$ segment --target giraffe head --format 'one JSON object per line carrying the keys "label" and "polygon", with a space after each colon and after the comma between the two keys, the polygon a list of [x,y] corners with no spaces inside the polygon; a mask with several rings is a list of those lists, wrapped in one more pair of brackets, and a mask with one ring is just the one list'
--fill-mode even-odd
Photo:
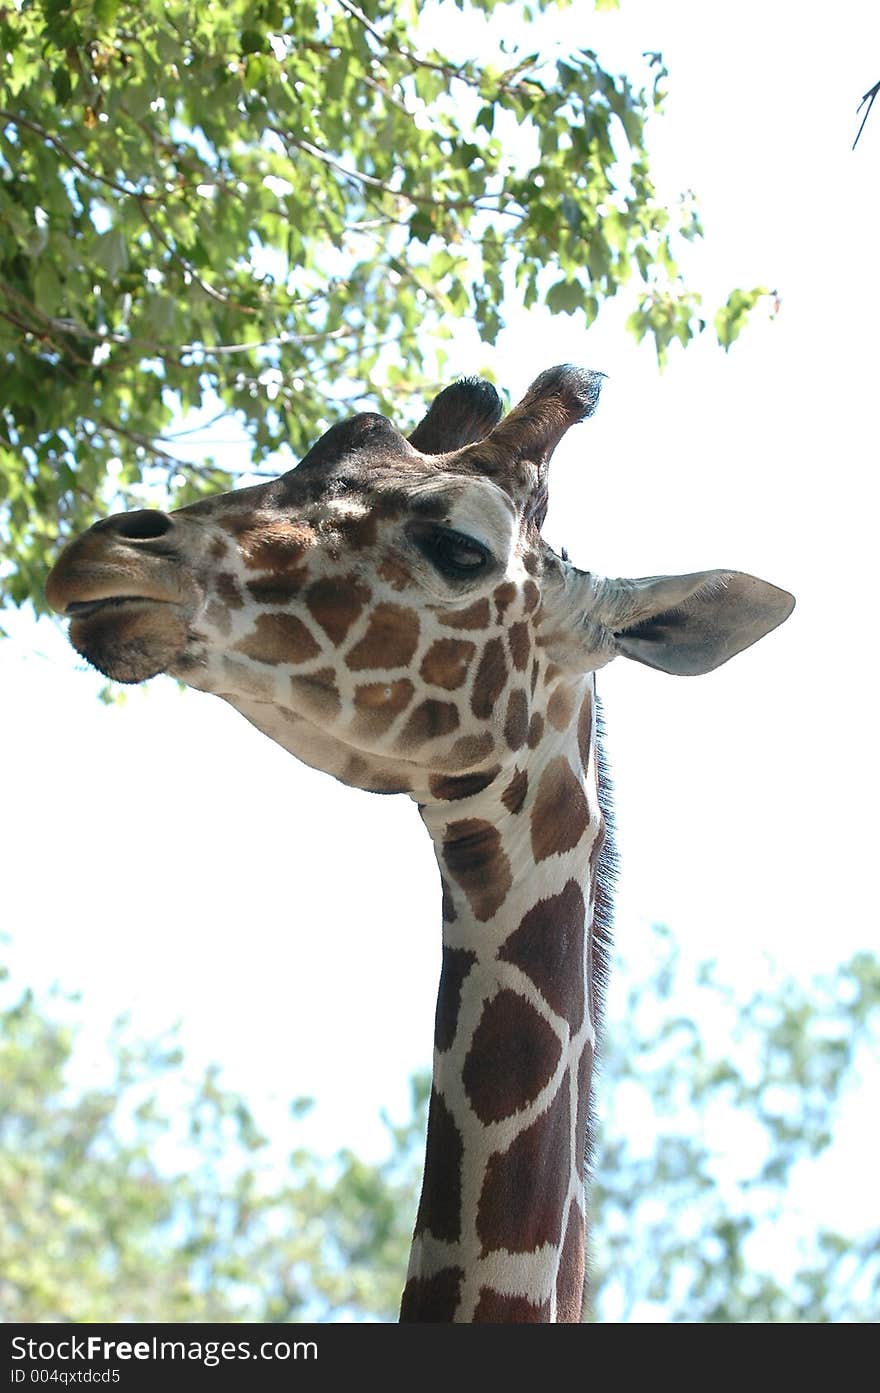
{"label": "giraffe head", "polygon": [[105,518],[67,546],[46,582],[48,603],[71,620],[70,641],[99,671],[121,682],[139,682],[163,672],[228,700],[261,729],[306,762],[358,787],[443,798],[475,792],[541,740],[546,718],[559,728],[566,719],[565,683],[622,655],[675,674],[701,673],[717,666],[784,621],[794,604],[789,594],[755,578],[726,570],[663,578],[612,581],[577,569],[542,541],[549,459],[564,432],[594,412],[602,377],[564,365],[544,372],[506,418],[489,383],[465,379],[442,392],[408,440],[382,416],[364,412],[329,430],[296,468],[267,483],[211,498],[171,513],[143,510]]}

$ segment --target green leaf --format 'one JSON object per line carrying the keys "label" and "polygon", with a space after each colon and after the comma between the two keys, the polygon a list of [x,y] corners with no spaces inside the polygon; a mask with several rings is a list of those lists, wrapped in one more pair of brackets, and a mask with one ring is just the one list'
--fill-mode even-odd
{"label": "green leaf", "polygon": [[547,306],[552,313],[560,313],[573,314],[584,305],[584,289],[578,282],[571,280],[560,280],[549,289],[546,299]]}
{"label": "green leaf", "polygon": [[726,302],[717,312],[714,318],[714,324],[719,344],[727,351],[742,331],[750,313],[761,299],[768,296],[770,292],[764,287],[758,287],[748,291],[738,290],[732,291]]}

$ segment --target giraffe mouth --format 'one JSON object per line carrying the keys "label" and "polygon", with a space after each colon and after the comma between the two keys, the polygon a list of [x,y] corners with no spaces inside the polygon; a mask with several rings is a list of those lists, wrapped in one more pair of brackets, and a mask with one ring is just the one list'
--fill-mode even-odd
{"label": "giraffe mouth", "polygon": [[133,604],[161,604],[170,602],[145,595],[119,595],[84,601],[72,601],[68,603],[63,612],[64,617],[72,619],[84,619],[109,609],[118,608]]}

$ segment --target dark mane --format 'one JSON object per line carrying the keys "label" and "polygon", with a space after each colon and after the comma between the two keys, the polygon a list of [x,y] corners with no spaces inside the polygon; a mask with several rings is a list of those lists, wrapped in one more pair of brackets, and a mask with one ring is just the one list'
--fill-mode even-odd
{"label": "dark mane", "polygon": [[[603,742],[605,727],[601,704],[596,696],[595,717],[599,801],[604,823],[604,836],[595,871],[595,894],[590,968],[592,1000],[596,1017],[594,1024],[597,1040],[594,1067],[599,1056],[606,992],[610,970],[613,930],[614,895],[618,871],[613,802],[613,789]],[[595,1118],[592,1103],[595,1092],[594,1085],[591,1089],[591,1100],[586,1143],[586,1169],[591,1173],[595,1160]]]}

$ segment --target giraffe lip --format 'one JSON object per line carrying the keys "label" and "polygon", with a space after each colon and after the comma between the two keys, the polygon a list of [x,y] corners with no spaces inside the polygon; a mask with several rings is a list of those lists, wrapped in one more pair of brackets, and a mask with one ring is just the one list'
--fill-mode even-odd
{"label": "giraffe lip", "polygon": [[65,617],[82,619],[109,608],[116,608],[130,604],[142,604],[169,603],[149,596],[137,595],[120,595],[85,601],[73,601],[68,603],[63,613]]}

